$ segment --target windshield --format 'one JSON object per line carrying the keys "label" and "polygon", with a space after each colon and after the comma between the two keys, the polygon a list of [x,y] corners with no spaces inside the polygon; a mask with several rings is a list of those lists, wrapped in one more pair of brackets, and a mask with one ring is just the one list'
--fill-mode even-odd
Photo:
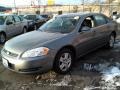
{"label": "windshield", "polygon": [[78,22],[80,17],[78,16],[76,17],[56,17],[50,20],[39,28],[39,30],[46,32],[54,32],[52,33],[56,32],[63,33],[68,33],[74,30]]}
{"label": "windshield", "polygon": [[24,18],[28,20],[35,20],[36,19],[36,15],[26,15]]}
{"label": "windshield", "polygon": [[44,18],[48,18],[48,15],[40,15]]}
{"label": "windshield", "polygon": [[7,16],[0,16],[0,25],[3,25],[5,21],[6,17]]}

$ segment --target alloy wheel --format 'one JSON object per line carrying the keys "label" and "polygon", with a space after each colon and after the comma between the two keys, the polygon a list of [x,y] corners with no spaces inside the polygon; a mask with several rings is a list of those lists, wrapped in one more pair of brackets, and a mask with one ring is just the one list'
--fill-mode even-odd
{"label": "alloy wheel", "polygon": [[59,62],[59,66],[60,70],[65,71],[69,69],[71,65],[72,59],[72,57],[70,53],[63,53],[60,58]]}

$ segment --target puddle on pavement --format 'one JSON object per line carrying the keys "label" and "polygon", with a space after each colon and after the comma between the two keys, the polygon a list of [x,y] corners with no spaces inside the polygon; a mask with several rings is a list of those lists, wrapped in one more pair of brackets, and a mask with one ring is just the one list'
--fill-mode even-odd
{"label": "puddle on pavement", "polygon": [[[49,89],[50,90],[74,90],[72,89],[80,90],[82,88],[83,88],[82,90],[86,90],[97,89],[95,90],[102,89],[116,89],[120,88],[120,63],[115,63],[111,65],[110,63],[93,64],[88,63],[84,63],[82,68],[83,69],[79,71],[83,72],[83,70],[85,74],[85,71],[87,75],[85,76],[80,75],[82,74],[78,75],[80,74],[76,75],[73,74],[75,73],[70,73],[66,75],[59,75],[53,72],[50,72],[45,74],[39,75],[35,77],[35,81],[24,84],[22,84],[18,87],[21,88],[22,90],[26,90],[26,88],[29,88],[31,90],[35,88],[41,88],[48,87]],[[95,73],[97,73],[96,72],[101,74],[102,75],[98,76],[93,75]],[[92,75],[92,76],[88,73],[93,73]],[[79,79],[76,78],[78,77]],[[47,90],[46,88],[45,90]]]}
{"label": "puddle on pavement", "polygon": [[101,76],[101,80],[99,82],[100,85],[96,87],[97,86],[91,86],[93,85],[87,86],[83,89],[86,90],[97,89],[101,89],[114,90],[120,89],[120,63],[116,63],[113,65],[108,64],[104,63],[106,64],[100,65],[101,67],[102,68],[97,70],[102,74]]}
{"label": "puddle on pavement", "polygon": [[[115,89],[120,88],[120,63],[115,63],[111,65],[110,63],[94,64],[84,63],[82,68],[79,68],[83,70],[82,71],[87,72],[87,75],[89,72],[93,72],[93,74],[97,72],[98,74],[98,71],[101,75],[100,78],[101,80],[97,83],[99,84],[94,84],[98,86],[92,86],[92,84],[96,81],[92,80],[94,81],[90,83],[93,83],[89,86],[85,85],[87,84],[83,84],[83,86],[82,85],[83,81],[82,83],[82,79],[84,80],[88,78],[92,81],[91,75],[90,77],[89,74],[87,78],[79,75],[78,74],[79,78],[82,78],[80,83],[80,80],[74,80],[74,78],[78,75],[74,75],[74,73],[72,74],[73,73],[66,75],[58,75],[60,76],[55,75],[55,77],[50,79],[43,79],[43,82],[41,77],[40,81],[39,79],[37,82],[38,85],[51,86],[57,87],[61,88],[61,86],[64,87],[68,87],[80,89],[82,86],[84,89],[84,90],[97,89],[102,89],[100,88],[107,89],[112,89],[110,88]],[[75,84],[78,83],[80,84]]]}
{"label": "puddle on pavement", "polygon": [[[120,62],[114,62],[112,61],[115,59],[111,58],[112,60],[110,60],[106,61],[102,59],[101,61],[105,61],[101,63],[82,63],[78,65],[80,66],[75,67],[72,72],[71,72],[66,75],[61,75],[54,73],[56,72],[51,71],[47,73],[35,76],[33,81],[25,83],[19,82],[12,86],[11,89],[9,89],[7,90],[12,90],[12,89],[17,90],[28,90],[41,89],[48,90],[49,87],[49,90],[74,90],[74,89],[78,90],[82,89],[83,90],[88,90],[97,89],[95,90],[104,89],[113,90],[117,89],[119,90],[120,88]],[[4,90],[2,89],[5,88],[3,81],[0,81],[0,90]],[[97,75],[98,74],[100,75]]]}

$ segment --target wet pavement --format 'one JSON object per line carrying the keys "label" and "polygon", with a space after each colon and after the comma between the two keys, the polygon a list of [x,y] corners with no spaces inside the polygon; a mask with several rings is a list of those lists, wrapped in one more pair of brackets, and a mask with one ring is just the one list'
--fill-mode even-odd
{"label": "wet pavement", "polygon": [[[0,59],[0,90],[120,90],[120,40],[119,37],[115,44],[115,48],[111,49],[109,49],[101,48],[93,52],[82,57],[78,60],[75,63],[71,72],[65,75],[61,75],[57,74],[52,71],[46,72],[48,73],[33,75],[26,75],[20,74],[13,72],[9,71],[8,69],[4,68]],[[0,46],[1,48],[3,47],[1,46]]]}

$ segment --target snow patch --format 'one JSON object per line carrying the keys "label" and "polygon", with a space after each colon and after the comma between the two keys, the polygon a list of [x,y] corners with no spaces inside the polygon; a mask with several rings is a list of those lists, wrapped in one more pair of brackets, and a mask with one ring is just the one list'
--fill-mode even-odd
{"label": "snow patch", "polygon": [[113,80],[114,77],[119,76],[120,76],[120,69],[119,68],[114,66],[115,67],[111,67],[107,69],[109,70],[105,70],[100,73],[103,73],[103,79],[106,81]]}
{"label": "snow patch", "polygon": [[71,76],[69,75],[65,75],[67,76],[64,76],[61,82],[58,82],[54,84],[51,85],[55,86],[69,86],[69,84],[72,80],[71,81]]}

